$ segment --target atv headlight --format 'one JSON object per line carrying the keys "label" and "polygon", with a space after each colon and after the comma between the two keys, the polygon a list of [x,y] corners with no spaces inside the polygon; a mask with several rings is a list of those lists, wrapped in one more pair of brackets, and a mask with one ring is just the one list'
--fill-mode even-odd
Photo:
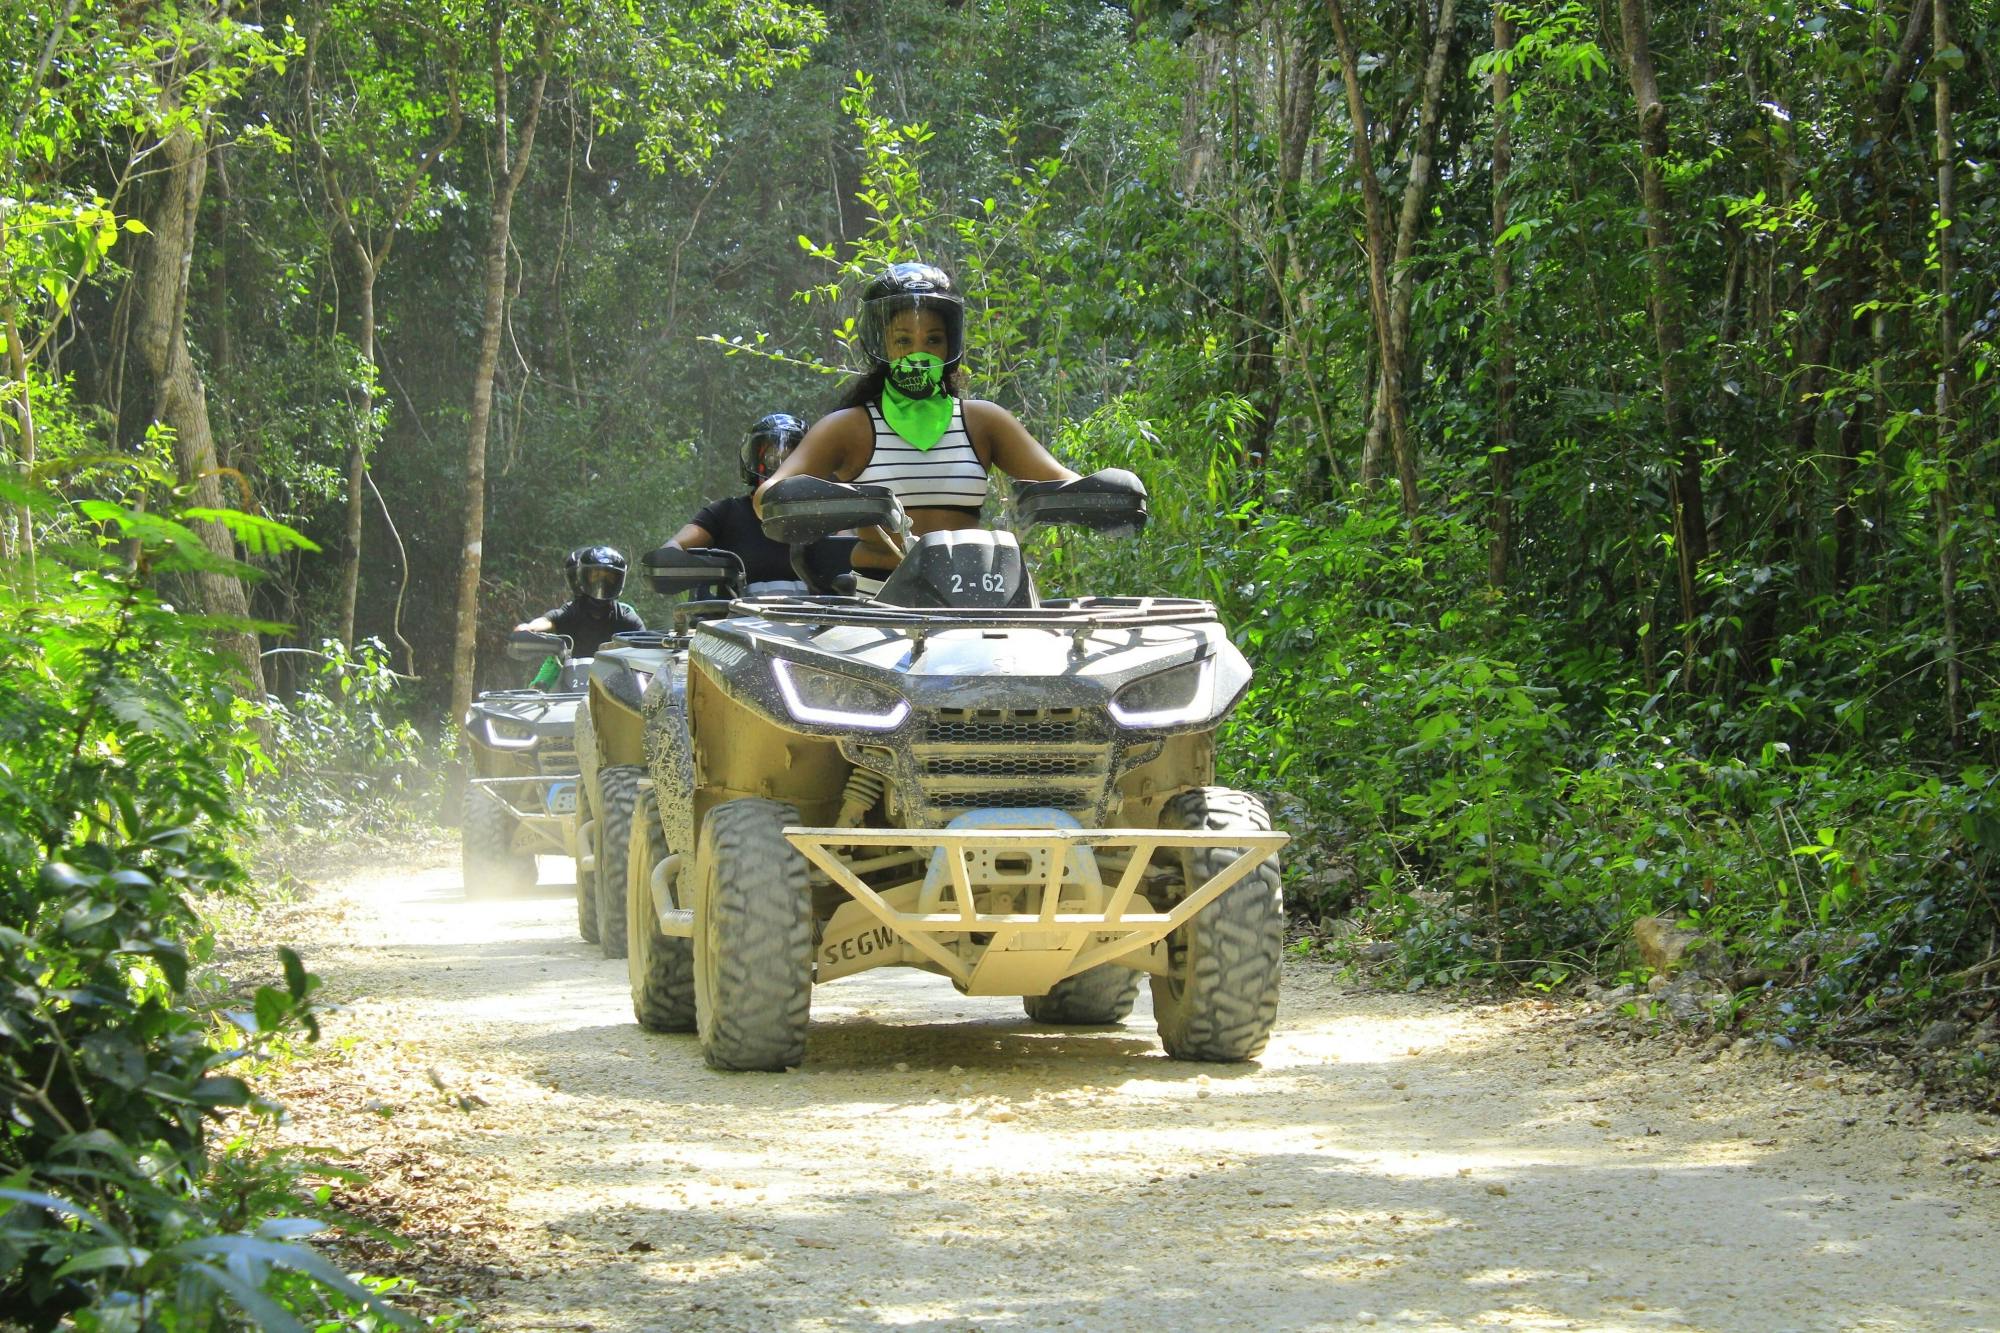
{"label": "atv headlight", "polygon": [[853,727],[874,730],[891,730],[909,715],[909,703],[894,691],[861,680],[780,659],[772,660],[773,671],[787,709],[795,720],[819,725]]}
{"label": "atv headlight", "polygon": [[1169,669],[1130,683],[1117,692],[1110,701],[1109,710],[1114,719],[1123,726],[1137,728],[1169,726],[1201,720],[1211,715],[1213,707],[1214,658],[1210,657]]}
{"label": "atv headlight", "polygon": [[519,750],[533,747],[538,739],[533,728],[521,723],[489,717],[486,721],[486,730],[489,744],[495,748]]}

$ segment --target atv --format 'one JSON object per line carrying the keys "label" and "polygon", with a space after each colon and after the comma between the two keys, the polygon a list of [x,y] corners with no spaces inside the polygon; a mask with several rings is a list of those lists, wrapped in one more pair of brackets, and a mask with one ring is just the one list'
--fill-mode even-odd
{"label": "atv", "polygon": [[553,690],[529,689],[490,691],[478,695],[465,718],[462,733],[473,770],[462,795],[462,868],[466,896],[523,891],[537,883],[536,853],[573,856],[578,770],[573,735],[588,659],[570,659],[568,638],[524,630],[511,633],[506,653],[515,660],[537,661],[555,655],[562,666]]}
{"label": "atv", "polygon": [[[1244,1061],[1262,1052],[1275,1020],[1284,920],[1276,854],[1285,841],[1253,796],[1213,786],[1216,728],[1248,686],[1251,672],[1206,602],[1182,598],[1096,597],[1040,601],[1011,532],[933,532],[913,541],[888,489],[795,476],[765,493],[765,531],[795,548],[831,532],[874,526],[905,537],[905,558],[872,601],[828,593],[737,598],[722,615],[690,623],[683,678],[654,680],[643,700],[647,773],[625,860],[629,974],[637,1020],[652,1030],[696,1030],[706,1061],[718,1069],[781,1070],[804,1059],[812,986],[891,964],[938,972],[966,995],[1020,995],[1029,1018],[1050,1024],[1113,1025],[1126,1017],[1147,974],[1165,1052],[1185,1060]],[[1114,468],[1073,481],[1016,484],[1018,520],[1135,533],[1146,521],[1145,489],[1133,475]],[[711,553],[665,549],[646,558],[656,589],[713,581],[724,567]]]}
{"label": "atv", "polygon": [[679,680],[684,674],[687,636],[684,624],[678,632],[637,631],[618,634],[589,661],[583,705],[577,715],[575,742],[579,764],[576,842],[576,901],[579,936],[585,941],[599,944],[605,958],[622,958],[626,953],[625,854],[644,769],[642,699],[655,679]]}

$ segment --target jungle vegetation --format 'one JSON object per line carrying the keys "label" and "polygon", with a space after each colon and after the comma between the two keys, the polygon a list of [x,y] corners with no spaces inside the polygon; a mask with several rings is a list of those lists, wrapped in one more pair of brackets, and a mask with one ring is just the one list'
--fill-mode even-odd
{"label": "jungle vegetation", "polygon": [[2000,980],[2000,389],[2000,14],[1991,0],[1180,0],[641,0],[23,0],[0,11],[0,901],[1,1305],[129,1328],[161,1307],[386,1319],[289,1239],[299,1175],[215,1149],[211,1112],[255,1103],[224,1062],[310,1024],[313,979],[295,957],[248,997],[202,991],[200,900],[241,886],[261,807],[332,823],[414,774],[474,691],[516,676],[497,648],[507,626],[560,600],[561,553],[600,540],[636,555],[736,483],[735,444],[762,413],[825,411],[846,367],[857,282],[890,258],[942,263],[969,293],[972,380],[1077,467],[1130,466],[1151,485],[1154,523],[1138,542],[1034,538],[1043,581],[1068,590],[1193,594],[1215,599],[1258,668],[1223,761],[1297,836],[1286,884],[1308,949],[1360,930],[1393,944],[1397,979],[1563,988],[1584,977],[1639,979],[1629,924],[1657,914],[1702,933],[1724,957],[1730,1022],[1771,1041],[1888,1047],[1917,1031],[1990,1103]]}

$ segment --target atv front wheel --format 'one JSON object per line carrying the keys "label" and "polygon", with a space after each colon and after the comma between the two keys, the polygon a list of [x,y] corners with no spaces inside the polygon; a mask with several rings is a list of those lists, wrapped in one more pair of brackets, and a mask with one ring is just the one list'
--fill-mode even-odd
{"label": "atv front wheel", "polygon": [[577,859],[575,899],[579,937],[586,943],[599,943],[595,871],[584,869],[585,860],[589,858],[594,868],[601,856],[597,826],[589,797],[587,780],[578,779],[577,842],[580,854]]}
{"label": "atv front wheel", "polygon": [[642,800],[643,816],[634,816],[628,856],[627,908],[628,974],[635,1017],[642,1027],[659,1032],[695,1031],[696,1005],[692,940],[660,933],[651,883],[654,868],[667,852],[656,801]]}
{"label": "atv front wheel", "polygon": [[[1160,1039],[1168,1055],[1177,1059],[1221,1062],[1248,1061],[1263,1051],[1276,1018],[1283,939],[1282,894],[1277,857],[1268,857],[1168,937],[1169,972],[1150,979]],[[1269,816],[1254,796],[1224,788],[1201,788],[1174,797],[1162,810],[1161,827],[1217,833],[1270,830]],[[1193,890],[1230,864],[1239,853],[1227,847],[1197,847],[1181,851],[1182,886],[1175,898]]]}
{"label": "atv front wheel", "polygon": [[1104,964],[1060,981],[1044,995],[1023,997],[1024,1010],[1031,1020],[1045,1024],[1071,1026],[1100,1026],[1117,1024],[1132,1011],[1141,975],[1132,969],[1110,964]]}
{"label": "atv front wheel", "polygon": [[464,895],[471,898],[522,892],[533,887],[537,880],[537,867],[533,854],[512,851],[513,814],[490,792],[469,780],[462,795],[461,830],[461,858]]}
{"label": "atv front wheel", "polygon": [[803,1062],[813,976],[811,900],[806,859],[783,837],[782,828],[799,820],[795,807],[764,799],[748,798],[721,803],[707,814],[698,844],[695,958],[698,1032],[705,1059],[716,1069],[779,1071]]}
{"label": "atv front wheel", "polygon": [[598,942],[605,959],[624,958],[627,952],[626,891],[628,854],[639,781],[644,771],[638,766],[623,765],[601,768],[599,775],[599,793],[603,807],[597,816],[597,856],[594,875]]}

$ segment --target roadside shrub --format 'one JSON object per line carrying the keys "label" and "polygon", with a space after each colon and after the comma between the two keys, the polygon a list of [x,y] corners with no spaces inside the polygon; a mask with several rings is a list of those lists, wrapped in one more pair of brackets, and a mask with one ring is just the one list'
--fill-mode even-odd
{"label": "roadside shrub", "polygon": [[[294,1033],[315,1034],[311,978],[296,955],[282,951],[283,984],[258,987],[243,1008],[215,1015],[192,998],[188,975],[209,948],[194,911],[200,898],[243,888],[241,784],[261,757],[229,663],[213,648],[214,623],[180,614],[154,592],[155,580],[235,568],[209,554],[191,528],[164,516],[86,500],[57,529],[42,568],[9,567],[0,602],[0,792],[0,1310],[30,1328],[216,1328],[248,1317],[269,1327],[296,1326],[292,1312],[318,1318],[402,1319],[317,1252],[294,1242],[322,1224],[293,1214],[304,1206],[295,1171],[276,1159],[211,1151],[209,1127],[224,1110],[264,1110],[228,1065]],[[259,540],[280,545],[301,540],[274,525],[260,525]]]}
{"label": "roadside shrub", "polygon": [[399,677],[382,642],[369,638],[350,649],[330,638],[308,654],[317,660],[308,685],[287,698],[268,704],[270,766],[251,786],[251,805],[265,824],[326,831],[396,827],[437,806],[436,790],[443,767],[439,755],[404,714]]}

